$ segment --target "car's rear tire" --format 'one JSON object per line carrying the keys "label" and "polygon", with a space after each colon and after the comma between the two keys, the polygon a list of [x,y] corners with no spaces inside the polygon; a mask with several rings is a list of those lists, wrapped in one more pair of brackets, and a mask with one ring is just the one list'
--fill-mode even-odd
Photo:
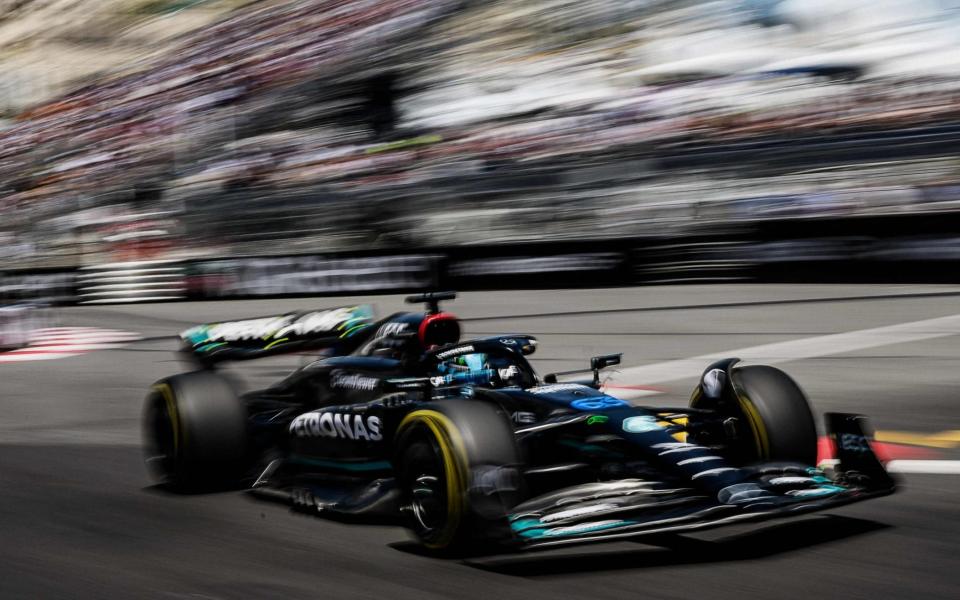
{"label": "car's rear tire", "polygon": [[190,490],[236,484],[249,460],[249,447],[246,408],[231,384],[222,376],[210,372],[198,371],[173,376],[159,381],[153,385],[147,396],[144,414],[144,428],[145,458],[149,470],[158,481],[178,489]]}
{"label": "car's rear tire", "polygon": [[520,474],[521,458],[510,421],[500,408],[479,401],[455,400],[424,405],[406,416],[398,426],[394,462],[406,524],[418,541],[430,550],[447,555],[467,553],[508,538],[507,511],[523,499],[523,482]]}
{"label": "car's rear tire", "polygon": [[818,439],[814,416],[807,397],[797,383],[783,371],[764,364],[731,368],[731,388],[726,402],[713,403],[702,394],[695,393],[691,404],[696,408],[718,409],[724,416],[734,417],[738,424],[738,439],[734,441],[734,452],[738,458],[747,461],[772,461],[797,462],[809,465],[816,464]]}

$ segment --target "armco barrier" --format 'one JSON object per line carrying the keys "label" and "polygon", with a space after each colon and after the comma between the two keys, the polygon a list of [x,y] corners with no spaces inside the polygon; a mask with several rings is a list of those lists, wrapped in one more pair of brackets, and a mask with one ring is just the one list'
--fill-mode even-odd
{"label": "armco barrier", "polygon": [[229,298],[306,295],[428,289],[438,286],[442,255],[428,254],[402,254],[373,256],[292,256],[193,261],[187,268],[187,281],[189,296],[197,298]]}
{"label": "armco barrier", "polygon": [[626,281],[631,281],[627,250],[614,243],[577,243],[566,245],[533,245],[529,244],[467,250],[463,249],[452,250],[448,256],[442,278],[442,287],[467,290],[500,288],[553,288],[621,285]]}
{"label": "armco barrier", "polygon": [[92,304],[160,301],[184,299],[220,299],[400,292],[436,289],[474,290],[609,287],[665,283],[735,281],[814,283],[819,282],[874,283],[960,283],[960,213],[906,216],[886,215],[867,218],[803,219],[772,221],[732,234],[675,238],[594,240],[558,243],[464,246],[405,254],[304,255],[182,261],[161,261],[105,264],[69,272],[0,273],[0,304],[37,299],[47,304],[78,302]]}

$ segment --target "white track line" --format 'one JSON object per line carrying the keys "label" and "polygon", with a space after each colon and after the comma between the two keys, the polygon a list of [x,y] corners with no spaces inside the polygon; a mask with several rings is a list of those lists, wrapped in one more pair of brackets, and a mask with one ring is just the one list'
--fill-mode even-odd
{"label": "white track line", "polygon": [[[649,385],[697,377],[710,362],[729,357],[738,357],[745,361],[772,364],[845,353],[888,345],[898,344],[944,337],[960,334],[960,314],[881,327],[800,339],[722,351],[689,358],[621,369],[611,375],[610,381],[614,383]],[[617,396],[630,400],[634,397],[629,390],[617,391]]]}
{"label": "white track line", "polygon": [[84,354],[91,351],[120,348],[130,342],[142,339],[141,335],[133,332],[110,329],[103,329],[88,327],[59,327],[34,330],[29,337],[29,344],[25,347],[0,354],[0,363],[55,360]]}
{"label": "white track line", "polygon": [[[710,362],[724,358],[737,357],[745,361],[773,364],[850,352],[883,346],[945,337],[960,334],[960,314],[944,317],[829,335],[812,337],[723,351],[690,358],[622,369],[611,376],[610,381],[615,383],[648,385],[680,380],[699,376]],[[960,474],[960,460],[892,460],[885,466],[891,473],[910,474]],[[627,400],[638,399],[656,392],[615,387],[610,393]],[[836,463],[835,459],[822,464]]]}
{"label": "white track line", "polygon": [[956,474],[960,475],[960,460],[893,460],[886,464],[887,470],[893,473],[908,474]]}
{"label": "white track line", "polygon": [[82,342],[72,343],[37,345],[31,345],[24,349],[14,351],[20,353],[28,353],[32,351],[36,354],[41,352],[45,353],[50,352],[75,352],[80,353],[94,350],[120,347],[125,344],[118,342],[105,342],[91,343]]}
{"label": "white track line", "polygon": [[51,360],[72,357],[82,353],[77,352],[34,354],[19,354],[14,352],[0,354],[0,363],[15,362],[24,362],[44,360]]}
{"label": "white track line", "polygon": [[[928,459],[921,460],[907,459],[896,459],[888,462],[884,465],[887,471],[891,473],[904,474],[953,474],[960,475],[960,460],[950,460]],[[838,459],[826,459],[819,462],[817,466],[821,468],[832,468],[839,464]]]}

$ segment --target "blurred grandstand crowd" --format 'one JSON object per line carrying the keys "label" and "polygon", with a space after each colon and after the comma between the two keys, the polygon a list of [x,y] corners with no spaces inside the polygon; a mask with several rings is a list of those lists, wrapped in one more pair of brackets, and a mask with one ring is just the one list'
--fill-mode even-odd
{"label": "blurred grandstand crowd", "polygon": [[955,150],[960,134],[960,58],[954,51],[960,30],[950,2],[855,2],[624,0],[265,0],[241,6],[217,23],[180,37],[174,50],[140,61],[29,108],[0,129],[0,259],[17,267],[74,265],[128,259],[238,256],[602,237],[677,236],[759,219],[955,210],[960,197],[960,169]]}

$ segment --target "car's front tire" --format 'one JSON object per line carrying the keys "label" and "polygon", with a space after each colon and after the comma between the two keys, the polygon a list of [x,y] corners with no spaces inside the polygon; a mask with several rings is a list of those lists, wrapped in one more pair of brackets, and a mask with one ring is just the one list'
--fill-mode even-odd
{"label": "car's front tire", "polygon": [[506,519],[507,511],[523,499],[523,482],[520,474],[521,458],[510,422],[499,408],[482,402],[453,400],[425,405],[406,415],[398,427],[394,462],[406,524],[420,543],[431,550],[445,554],[468,552],[489,543],[505,540],[509,535]]}
{"label": "car's front tire", "polygon": [[696,389],[691,403],[692,407],[715,410],[725,417],[733,417],[737,423],[737,439],[733,440],[733,451],[737,458],[748,462],[761,461],[796,462],[814,466],[817,458],[818,439],[814,416],[807,397],[797,383],[783,371],[765,364],[730,368],[730,381],[722,399],[712,400]]}

